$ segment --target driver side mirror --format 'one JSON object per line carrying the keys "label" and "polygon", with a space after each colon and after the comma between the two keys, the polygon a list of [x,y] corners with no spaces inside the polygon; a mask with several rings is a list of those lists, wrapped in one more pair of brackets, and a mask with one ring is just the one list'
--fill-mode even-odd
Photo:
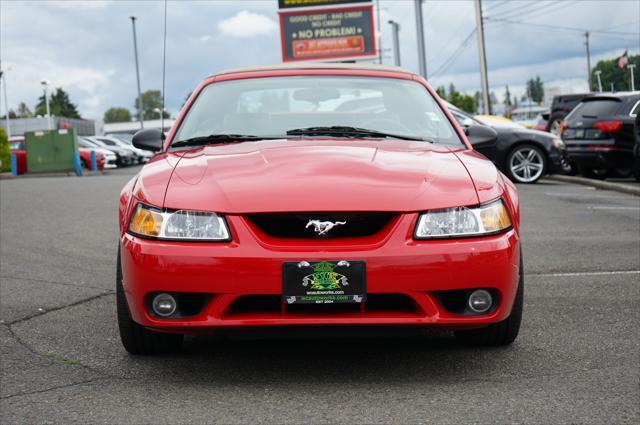
{"label": "driver side mirror", "polygon": [[132,139],[133,146],[140,149],[149,151],[158,152],[163,149],[164,138],[165,138],[163,133],[160,129],[150,128],[148,129],[143,129],[136,132]]}
{"label": "driver side mirror", "polygon": [[469,141],[474,148],[490,148],[496,145],[497,139],[497,132],[493,129],[489,127],[481,125],[472,125],[464,129],[465,133]]}

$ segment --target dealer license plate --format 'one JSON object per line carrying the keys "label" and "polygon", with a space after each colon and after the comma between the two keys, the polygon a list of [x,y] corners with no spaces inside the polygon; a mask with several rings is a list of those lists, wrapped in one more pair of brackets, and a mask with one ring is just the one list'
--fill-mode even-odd
{"label": "dealer license plate", "polygon": [[366,270],[364,261],[354,261],[340,260],[342,261],[296,262],[284,262],[283,267],[283,277],[282,296],[284,304],[320,304],[343,303],[363,303],[366,299]]}

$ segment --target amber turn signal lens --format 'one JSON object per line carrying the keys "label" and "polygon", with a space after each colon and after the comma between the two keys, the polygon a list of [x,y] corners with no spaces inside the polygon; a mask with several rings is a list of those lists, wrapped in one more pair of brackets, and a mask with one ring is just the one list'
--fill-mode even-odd
{"label": "amber turn signal lens", "polygon": [[160,234],[163,218],[163,216],[159,213],[146,209],[139,205],[136,210],[131,220],[129,230],[134,233],[145,236],[157,236]]}
{"label": "amber turn signal lens", "polygon": [[495,202],[489,206],[480,210],[480,217],[482,221],[485,232],[496,232],[507,228],[511,226],[510,218],[507,210],[502,202]]}

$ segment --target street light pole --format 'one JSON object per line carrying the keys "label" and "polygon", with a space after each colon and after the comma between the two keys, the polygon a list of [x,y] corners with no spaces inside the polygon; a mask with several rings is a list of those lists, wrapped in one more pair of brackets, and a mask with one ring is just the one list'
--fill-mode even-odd
{"label": "street light pole", "polygon": [[3,85],[3,90],[5,109],[5,117],[7,134],[8,138],[11,138],[11,134],[10,119],[9,114],[8,99],[6,85],[6,74],[4,71],[0,70],[0,78]]}
{"label": "street light pole", "polygon": [[[635,64],[629,64],[628,66],[630,73],[631,91],[635,91],[634,76],[634,70],[636,66]],[[6,94],[6,90],[5,88],[5,92]]]}
{"label": "street light pole", "polygon": [[137,82],[138,100],[138,117],[140,122],[141,128],[144,128],[144,119],[143,104],[141,94],[140,75],[139,71],[138,54],[137,46],[136,29],[135,22],[137,18],[135,16],[131,16],[133,36],[134,52],[136,71]]}
{"label": "street light pole", "polygon": [[[587,73],[588,91],[592,91],[591,67],[590,62],[590,54],[589,33],[588,31],[584,33],[585,39],[586,52],[587,62]],[[600,91],[602,91],[601,88]]]}
{"label": "street light pole", "polygon": [[421,76],[427,79],[427,74],[426,55],[424,37],[424,30],[422,8],[422,0],[415,0],[415,6],[416,28],[417,33],[418,49],[419,71]]}
{"label": "street light pole", "polygon": [[46,80],[42,80],[41,83],[44,89],[45,103],[47,117],[48,123],[48,129],[51,130],[53,129],[52,124],[50,109],[49,101],[48,86],[48,81]]}
{"label": "street light pole", "polygon": [[480,63],[480,72],[482,92],[483,113],[490,115],[491,113],[491,107],[489,99],[489,87],[488,82],[486,58],[484,36],[482,11],[481,0],[475,0],[475,5],[476,19],[478,44]]}
{"label": "street light pole", "polygon": [[392,26],[392,30],[394,50],[394,62],[396,66],[401,66],[400,51],[399,36],[400,24],[390,19],[388,22]]}
{"label": "street light pole", "polygon": [[600,70],[596,70],[595,73],[596,77],[597,77],[599,92],[602,92],[602,84],[600,74],[603,72]]}

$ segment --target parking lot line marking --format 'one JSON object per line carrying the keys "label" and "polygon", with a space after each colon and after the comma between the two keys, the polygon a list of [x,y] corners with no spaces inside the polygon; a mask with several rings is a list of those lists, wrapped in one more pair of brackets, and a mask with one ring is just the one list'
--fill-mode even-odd
{"label": "parking lot line marking", "polygon": [[587,207],[590,209],[597,210],[636,210],[640,209],[640,205],[638,206],[591,206]]}
{"label": "parking lot line marking", "polygon": [[559,197],[589,198],[592,199],[630,199],[628,195],[623,194],[617,195],[604,194],[584,193],[560,192],[545,192],[544,194],[548,196]]}
{"label": "parking lot line marking", "polygon": [[586,272],[578,272],[556,273],[551,273],[525,274],[525,276],[555,277],[576,276],[588,276],[611,275],[640,274],[640,270],[626,270],[622,271],[608,271]]}

